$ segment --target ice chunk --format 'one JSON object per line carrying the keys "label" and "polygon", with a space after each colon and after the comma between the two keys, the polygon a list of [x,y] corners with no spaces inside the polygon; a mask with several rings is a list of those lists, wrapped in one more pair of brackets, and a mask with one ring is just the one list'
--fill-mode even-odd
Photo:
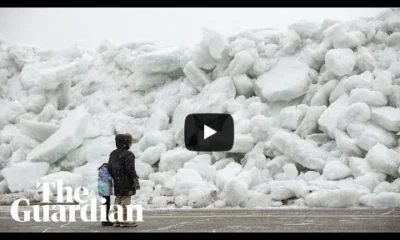
{"label": "ice chunk", "polygon": [[320,173],[318,172],[312,171],[308,171],[304,174],[303,179],[307,182],[317,179],[319,176],[320,178]]}
{"label": "ice chunk", "polygon": [[169,117],[167,113],[166,113],[164,109],[155,109],[148,121],[146,127],[147,131],[160,131],[167,130],[169,123]]}
{"label": "ice chunk", "polygon": [[362,186],[366,187],[372,191],[375,189],[375,188],[380,182],[378,178],[376,173],[367,173],[367,174],[360,176],[354,179],[354,183],[358,184]]}
{"label": "ice chunk", "polygon": [[[84,180],[83,176],[79,173],[73,173],[65,171],[61,171],[59,172],[53,173],[42,177],[37,181],[41,183],[47,182],[48,183],[54,183],[59,180],[62,180],[62,183],[64,187],[69,186],[67,187],[71,187],[74,189],[78,188],[83,186],[83,182]],[[53,191],[56,189],[51,187],[51,190]]]}
{"label": "ice chunk", "polygon": [[306,196],[305,199],[307,206],[312,207],[338,208],[342,208],[356,206],[358,202],[359,197],[359,193],[352,188],[341,188],[343,189],[327,190],[318,190]]}
{"label": "ice chunk", "polygon": [[326,151],[317,147],[309,141],[305,140],[301,138],[296,134],[288,132],[284,130],[277,130],[270,139],[272,143],[279,151],[283,153],[291,159],[305,167],[315,170],[322,170],[325,164],[325,160],[329,154]]}
{"label": "ice chunk", "polygon": [[332,103],[345,93],[350,93],[352,89],[361,88],[365,88],[372,89],[373,79],[374,81],[373,76],[371,72],[368,71],[361,74],[352,76],[341,80],[334,90],[331,93],[329,97],[329,102]]}
{"label": "ice chunk", "polygon": [[157,163],[160,159],[163,154],[167,151],[167,149],[164,143],[160,143],[155,146],[145,149],[144,151],[138,159],[138,160],[148,164],[153,165]]}
{"label": "ice chunk", "polygon": [[213,166],[202,163],[187,162],[184,164],[184,168],[191,169],[192,169],[199,173],[206,181],[211,182],[215,182],[216,173],[217,171],[215,166]]}
{"label": "ice chunk", "polygon": [[388,101],[387,102],[387,97],[380,92],[378,91],[373,91],[368,89],[362,88],[358,88],[360,89],[355,89],[351,90],[350,95],[350,103],[356,103],[360,102],[365,103],[370,106],[373,107],[377,107],[387,105]]}
{"label": "ice chunk", "polygon": [[137,160],[135,166],[136,164],[136,169],[137,175],[138,175],[140,179],[148,179],[149,175],[154,172],[154,171],[150,164]]}
{"label": "ice chunk", "polygon": [[333,46],[336,48],[354,48],[358,46],[363,45],[367,42],[367,40],[364,34],[360,31],[355,31],[351,32],[347,32],[343,34],[336,36],[333,40]]}
{"label": "ice chunk", "polygon": [[202,208],[207,206],[211,203],[212,203],[215,198],[216,200],[217,192],[217,188],[215,187],[213,188],[205,186],[200,186],[202,187],[193,188],[189,190],[188,201],[188,205],[195,208]]}
{"label": "ice chunk", "polygon": [[10,143],[13,139],[15,137],[19,135],[20,135],[20,130],[14,125],[8,124],[10,125],[6,125],[0,132],[0,143],[6,143],[6,144]]}
{"label": "ice chunk", "polygon": [[21,132],[26,135],[36,140],[41,143],[45,141],[46,140],[59,129],[59,126],[55,124],[51,123],[38,122],[34,121],[27,120],[21,119],[20,124]]}
{"label": "ice chunk", "polygon": [[334,180],[343,179],[351,175],[351,171],[349,167],[339,161],[328,161],[323,170],[323,176],[328,180]]}
{"label": "ice chunk", "polygon": [[216,60],[220,60],[225,57],[227,56],[227,49],[229,45],[229,43],[227,39],[221,34],[217,32],[207,28],[203,28],[203,37],[201,43],[203,45],[208,47],[211,56]]}
{"label": "ice chunk", "polygon": [[192,52],[192,59],[195,65],[203,69],[208,70],[209,70],[213,69],[216,65],[216,60],[212,57],[208,48],[208,47],[201,45],[199,45],[195,47]]}
{"label": "ice chunk", "polygon": [[285,164],[283,167],[283,173],[278,173],[275,177],[276,180],[293,180],[297,178],[298,176],[298,171],[295,165],[291,163],[289,164]]}
{"label": "ice chunk", "polygon": [[247,98],[251,97],[253,94],[253,82],[247,75],[243,74],[239,75],[237,75],[232,77],[232,79],[235,85],[237,95],[242,95],[246,97]]}
{"label": "ice chunk", "polygon": [[256,59],[252,67],[249,72],[249,75],[256,78],[267,72],[273,68],[276,64],[278,61],[278,59],[276,58],[261,58],[263,57]]}
{"label": "ice chunk", "polygon": [[270,185],[267,183],[262,183],[257,185],[256,185],[251,188],[253,190],[263,194],[269,194],[270,192]]}
{"label": "ice chunk", "polygon": [[163,153],[161,156],[159,164],[159,171],[167,171],[171,169],[178,171],[179,169],[183,167],[184,163],[194,158],[197,154],[194,152],[192,152],[182,148],[176,148]]}
{"label": "ice chunk", "polygon": [[49,164],[45,162],[35,163],[25,161],[25,162],[16,163],[9,167],[3,169],[2,174],[4,178],[7,183],[7,185],[11,192],[18,192],[22,191],[27,188],[31,188],[32,184],[34,189],[36,186],[36,181],[40,179],[40,178],[48,173],[49,169]]}
{"label": "ice chunk", "polygon": [[394,191],[392,186],[389,182],[384,181],[380,183],[374,188],[373,193],[390,192]]}
{"label": "ice chunk", "polygon": [[246,153],[252,150],[255,144],[255,140],[253,138],[250,134],[245,135],[241,134],[235,134],[234,137],[234,142],[231,150],[229,150],[229,152],[238,153]]}
{"label": "ice chunk", "polygon": [[338,118],[337,123],[337,128],[340,130],[345,131],[347,127],[350,123],[359,122],[366,122],[371,119],[371,112],[370,108],[367,104],[363,103],[354,103],[346,108],[345,110],[341,112]]}
{"label": "ice chunk", "polygon": [[390,132],[383,128],[369,121],[365,123],[352,123],[348,125],[347,130],[348,134],[354,139],[356,139],[357,145],[361,148],[367,151],[371,149],[375,144],[380,143],[388,147],[392,147],[396,146],[396,138],[394,133]]}
{"label": "ice chunk", "polygon": [[247,196],[248,187],[244,182],[237,179],[231,179],[226,182],[225,187],[224,187],[222,192],[222,196],[225,201],[227,206],[233,206],[231,207],[241,206],[244,202],[246,200]]}
{"label": "ice chunk", "polygon": [[398,169],[400,165],[400,154],[391,149],[390,149],[383,145],[379,143],[378,143],[372,147],[367,154],[365,158],[370,164],[372,168],[380,172],[388,174],[395,177],[399,177]]}
{"label": "ice chunk", "polygon": [[240,37],[233,41],[232,41],[230,46],[229,47],[229,56],[234,56],[238,53],[244,50],[248,49],[252,49],[256,48],[256,44],[254,41],[244,38]]}
{"label": "ice chunk", "polygon": [[[309,74],[308,75],[310,68],[306,64],[298,60],[289,58],[280,60],[277,65],[268,72],[262,75],[257,79],[256,84],[256,94],[261,97],[265,100],[272,102],[280,101],[289,101],[293,99],[297,98],[305,94],[311,82]],[[287,69],[290,69],[289,73]]]}
{"label": "ice chunk", "polygon": [[242,166],[240,164],[233,162],[231,162],[225,166],[225,168],[218,170],[216,176],[216,185],[219,189],[223,190],[225,185],[227,181],[233,178],[242,170]]}
{"label": "ice chunk", "polygon": [[[391,72],[394,78],[400,77],[400,61],[396,61],[392,63],[389,68],[388,71]],[[399,40],[400,42],[400,39]]]}
{"label": "ice chunk", "polygon": [[286,54],[290,55],[295,53],[299,50],[301,43],[301,39],[294,30],[290,30],[286,32],[283,37],[279,39],[279,42],[281,47],[281,51]]}
{"label": "ice chunk", "polygon": [[400,34],[399,32],[395,32],[393,33],[389,36],[389,37],[387,41],[387,45],[390,46],[395,46],[399,44],[400,44]]}
{"label": "ice chunk", "polygon": [[273,201],[269,195],[266,195],[262,193],[260,193],[256,191],[248,191],[248,197],[244,204],[245,206],[245,208],[253,209],[257,208],[268,207],[272,205],[273,203]]}
{"label": "ice chunk", "polygon": [[248,72],[252,66],[258,56],[257,52],[254,48],[250,50],[244,50],[236,54],[234,58],[230,63],[227,69],[225,70],[224,75],[232,77],[236,75],[244,74]]}
{"label": "ice chunk", "polygon": [[180,68],[180,57],[183,52],[180,48],[175,47],[173,48],[166,48],[151,52],[140,55],[136,58],[132,65],[131,70],[135,71],[139,71],[147,73],[166,73],[175,71]]}
{"label": "ice chunk", "polygon": [[374,71],[374,73],[376,76],[372,84],[372,90],[379,91],[385,95],[390,95],[392,91],[392,73],[388,71]]}
{"label": "ice chunk", "polygon": [[371,172],[372,172],[372,169],[370,163],[365,159],[360,158],[356,157],[350,157],[349,160],[349,166],[351,170],[353,175],[356,177],[362,176]]}
{"label": "ice chunk", "polygon": [[322,131],[327,134],[332,138],[334,138],[334,133],[337,128],[337,122],[340,115],[349,105],[349,95],[347,94],[343,94],[339,99],[334,102],[323,112],[318,120],[319,128]]}
{"label": "ice chunk", "polygon": [[140,149],[144,151],[146,149],[150,147],[155,146],[161,143],[165,144],[168,150],[175,148],[176,144],[172,133],[170,130],[165,130],[163,131],[156,131],[146,132],[144,136],[139,140]]}
{"label": "ice chunk", "polygon": [[301,53],[300,58],[305,62],[306,62],[309,67],[315,70],[319,70],[321,66],[323,63],[324,62],[320,61],[317,60],[315,55],[316,55],[315,51],[309,47],[305,47],[305,48]]}
{"label": "ice chunk", "polygon": [[285,200],[289,198],[295,197],[299,198],[300,197],[305,197],[308,191],[307,185],[305,181],[301,180],[289,180],[285,181],[272,181],[270,182],[271,190],[271,198],[275,200]]}
{"label": "ice chunk", "polygon": [[372,108],[372,121],[373,121],[382,127],[390,131],[396,132],[400,131],[400,109],[398,108],[386,107],[378,107],[376,108]]}
{"label": "ice chunk", "polygon": [[314,22],[306,20],[301,20],[293,24],[289,25],[288,29],[293,30],[302,38],[311,38],[320,30],[321,26],[321,24],[317,22]]}
{"label": "ice chunk", "polygon": [[127,80],[130,86],[136,91],[147,90],[153,87],[157,86],[162,85],[167,81],[170,79],[167,75],[156,73],[151,74],[137,71],[138,72],[133,73]]}
{"label": "ice chunk", "polygon": [[306,114],[308,109],[307,105],[302,104],[300,105],[287,107],[281,110],[279,117],[279,125],[284,128],[286,128],[292,130],[296,130],[304,118]]}
{"label": "ice chunk", "polygon": [[235,162],[233,158],[224,158],[226,159],[222,159],[213,164],[213,165],[217,171],[218,170],[225,168],[229,163],[231,163]]}
{"label": "ice chunk", "polygon": [[3,181],[0,181],[0,195],[4,194],[9,193],[9,189],[8,188],[7,183],[4,179]]}
{"label": "ice chunk", "polygon": [[[254,167],[256,167],[258,169],[265,169],[267,161],[267,160],[264,154],[263,153],[263,148],[258,146],[260,146],[260,144],[257,144],[251,152],[246,153],[244,159],[246,162],[244,165],[244,169],[247,170],[251,169]],[[262,142],[261,145],[262,146],[263,146]]]}
{"label": "ice chunk", "polygon": [[89,120],[89,116],[87,112],[79,109],[72,112],[62,123],[59,129],[53,134],[45,141],[37,147],[30,152],[27,157],[28,161],[38,162],[42,162],[55,163],[56,162],[65,156],[71,151],[81,145],[86,133],[85,128],[86,130]]}
{"label": "ice chunk", "polygon": [[399,106],[400,108],[400,86],[396,85],[395,85],[393,86],[392,87],[392,92],[388,97],[388,102],[390,106],[398,108]]}
{"label": "ice chunk", "polygon": [[150,174],[149,175],[149,180],[150,180],[156,184],[160,184],[164,185],[173,178],[174,175],[175,177],[176,171],[172,170],[168,170],[170,171],[161,172],[157,172]]}
{"label": "ice chunk", "polygon": [[400,193],[386,192],[382,192],[380,193],[376,193],[365,195],[360,197],[359,202],[365,206],[369,207],[378,208],[396,208],[400,207]]}
{"label": "ice chunk", "polygon": [[312,106],[314,107],[309,107],[305,116],[301,122],[298,126],[295,132],[296,133],[303,138],[315,132],[318,128],[318,120],[323,113],[327,108],[326,106]]}
{"label": "ice chunk", "polygon": [[375,59],[373,55],[370,54],[372,53],[366,52],[362,52],[356,56],[356,67],[362,71],[372,71],[379,66],[379,64]]}
{"label": "ice chunk", "polygon": [[167,198],[164,196],[157,196],[152,199],[153,207],[158,208],[166,208],[167,206]]}
{"label": "ice chunk", "polygon": [[179,195],[174,198],[174,201],[177,207],[180,208],[184,206],[187,206],[188,202],[188,196],[183,194],[181,195]]}
{"label": "ice chunk", "polygon": [[189,61],[186,65],[183,70],[187,78],[194,87],[199,91],[201,91],[204,87],[206,85],[210,83],[211,82],[207,74],[202,70],[197,67],[193,62],[194,61]]}
{"label": "ice chunk", "polygon": [[283,156],[278,156],[276,157],[270,161],[267,162],[265,168],[266,169],[268,170],[270,174],[274,175],[282,172],[283,170],[283,166],[288,163],[290,163],[292,162],[289,157]]}
{"label": "ice chunk", "polygon": [[326,83],[321,87],[316,87],[316,91],[312,98],[311,97],[310,106],[328,106],[329,104],[329,97],[332,91],[335,89],[339,82],[338,80],[330,80],[330,81]]}
{"label": "ice chunk", "polygon": [[46,97],[42,95],[30,95],[30,96],[24,99],[23,101],[23,105],[27,111],[29,111],[33,112],[37,114],[41,112],[43,109],[46,103]]}
{"label": "ice chunk", "polygon": [[386,22],[387,26],[388,31],[395,32],[400,32],[400,16],[396,15],[397,16],[392,16],[385,19],[385,24]]}
{"label": "ice chunk", "polygon": [[328,51],[325,57],[325,63],[328,71],[329,71],[340,77],[346,75],[350,74],[353,70],[355,66],[356,62],[356,57],[354,53],[351,49],[345,48],[340,48],[338,49],[333,49]]}

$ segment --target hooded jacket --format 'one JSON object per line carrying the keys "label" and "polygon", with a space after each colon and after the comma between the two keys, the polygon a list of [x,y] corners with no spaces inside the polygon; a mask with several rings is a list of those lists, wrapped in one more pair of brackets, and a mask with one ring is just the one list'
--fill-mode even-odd
{"label": "hooded jacket", "polygon": [[119,134],[115,136],[116,146],[118,148],[111,152],[109,159],[108,166],[108,170],[113,180],[114,184],[114,196],[131,196],[136,194],[135,181],[138,178],[136,173],[135,166],[135,156],[129,149],[129,137],[123,134]]}

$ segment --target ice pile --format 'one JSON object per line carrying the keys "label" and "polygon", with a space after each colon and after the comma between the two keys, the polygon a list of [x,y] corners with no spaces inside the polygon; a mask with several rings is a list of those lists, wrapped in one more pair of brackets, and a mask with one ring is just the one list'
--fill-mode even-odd
{"label": "ice pile", "polygon": [[[67,185],[75,187],[86,186],[95,195],[97,184],[97,167],[108,160],[109,153],[115,148],[114,137],[116,133],[132,133],[134,140],[131,150],[136,155],[136,167],[142,187],[133,198],[134,202],[152,208],[209,208],[242,207],[250,208],[292,205],[300,207],[399,207],[400,200],[400,10],[389,9],[375,17],[343,22],[327,20],[322,22],[301,21],[291,25],[283,32],[265,29],[243,32],[227,37],[206,28],[200,43],[193,48],[174,47],[159,48],[150,42],[132,42],[117,47],[106,40],[93,51],[78,42],[62,52],[55,52],[34,46],[10,44],[0,39],[0,194],[23,194],[34,197],[35,183],[62,179]],[[235,126],[235,143],[231,151],[214,153],[190,152],[184,148],[183,128],[185,118],[189,113],[231,113]]]}

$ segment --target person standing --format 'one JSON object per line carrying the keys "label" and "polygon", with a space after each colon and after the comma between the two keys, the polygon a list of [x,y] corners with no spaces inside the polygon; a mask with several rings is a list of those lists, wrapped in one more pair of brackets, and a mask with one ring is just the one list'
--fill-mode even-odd
{"label": "person standing", "polygon": [[[123,212],[123,222],[115,221],[114,227],[137,226],[137,222],[127,222],[127,206],[131,204],[131,197],[136,194],[136,190],[141,188],[138,185],[138,177],[136,173],[135,166],[135,155],[129,150],[132,144],[133,140],[132,136],[129,134],[117,134],[115,138],[116,144],[117,149],[111,152],[109,159],[108,166],[108,170],[113,180],[114,186],[114,195],[116,196],[114,205],[118,205],[122,206]],[[114,218],[117,219],[117,212],[114,213]],[[116,207],[114,211],[117,211]]]}

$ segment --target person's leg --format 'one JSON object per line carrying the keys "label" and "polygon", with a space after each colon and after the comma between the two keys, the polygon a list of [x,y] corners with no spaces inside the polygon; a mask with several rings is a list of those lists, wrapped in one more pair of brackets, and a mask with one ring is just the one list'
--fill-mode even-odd
{"label": "person's leg", "polygon": [[106,207],[106,219],[107,221],[102,223],[103,226],[109,226],[113,224],[111,223],[110,223],[109,219],[110,203],[110,196],[103,196],[103,197],[106,201],[103,205],[107,206]]}
{"label": "person's leg", "polygon": [[120,205],[121,205],[122,196],[116,196],[114,204],[114,216],[115,222],[114,226],[118,226],[117,227],[121,224],[120,223],[118,220],[118,210],[117,206]]}
{"label": "person's leg", "polygon": [[133,226],[133,227],[137,226],[137,223],[135,222],[129,222],[127,221],[127,217],[128,213],[127,208],[128,205],[131,205],[131,196],[124,196],[121,201],[121,204],[123,208],[123,217],[124,221],[121,225],[122,227],[127,226]]}

